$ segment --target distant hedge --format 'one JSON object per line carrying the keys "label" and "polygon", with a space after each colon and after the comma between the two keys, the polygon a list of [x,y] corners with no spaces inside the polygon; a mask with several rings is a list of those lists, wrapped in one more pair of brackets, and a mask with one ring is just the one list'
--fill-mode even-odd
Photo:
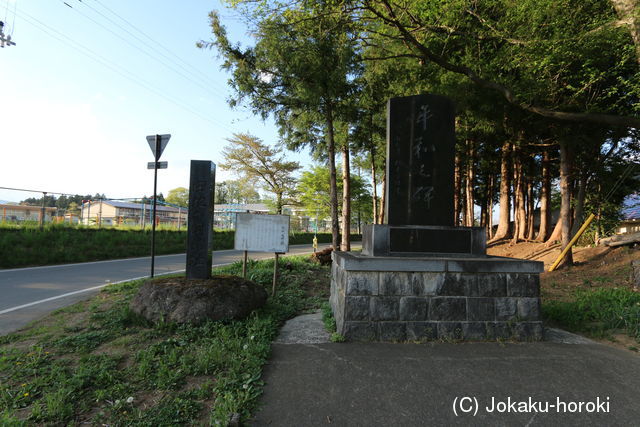
{"label": "distant hedge", "polygon": [[[0,225],[0,268],[7,268],[83,262],[142,256],[150,255],[151,230],[107,228],[102,229],[56,225],[49,225],[41,229],[34,226],[20,227]],[[161,230],[156,230],[156,255],[183,253],[186,249],[186,231]],[[234,242],[234,230],[215,230],[214,235],[214,250],[232,249]],[[292,233],[290,237],[290,244],[311,244],[314,233]],[[319,243],[331,243],[331,233],[322,233],[317,235]],[[353,235],[351,239],[360,240],[360,235]]]}

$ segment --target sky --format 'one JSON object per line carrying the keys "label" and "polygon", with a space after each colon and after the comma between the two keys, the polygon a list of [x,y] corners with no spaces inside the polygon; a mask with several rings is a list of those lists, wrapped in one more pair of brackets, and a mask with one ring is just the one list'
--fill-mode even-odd
{"label": "sky", "polygon": [[[227,84],[230,75],[220,68],[221,61],[214,51],[195,48],[196,42],[212,38],[207,15],[213,9],[219,10],[231,41],[251,42],[246,29],[234,11],[227,9],[217,0],[169,1],[165,0],[0,0],[0,20],[5,22],[5,34],[11,34],[16,45],[0,49],[0,187],[5,187],[74,194],[104,194],[110,198],[133,198],[153,194],[153,170],[147,170],[147,163],[154,160],[145,136],[156,134],[172,134],[161,160],[168,162],[168,169],[158,171],[158,191],[166,195],[171,188],[188,187],[190,160],[210,160],[218,164],[222,159],[222,149],[234,132],[249,132],[271,145],[278,142],[277,128],[270,121],[264,122],[243,108],[232,110],[226,102],[231,92]],[[17,202],[28,197],[41,197],[41,194],[0,189],[0,200]],[[288,152],[287,156],[305,166],[310,163],[310,154]],[[217,181],[235,178],[231,173],[217,169]]]}

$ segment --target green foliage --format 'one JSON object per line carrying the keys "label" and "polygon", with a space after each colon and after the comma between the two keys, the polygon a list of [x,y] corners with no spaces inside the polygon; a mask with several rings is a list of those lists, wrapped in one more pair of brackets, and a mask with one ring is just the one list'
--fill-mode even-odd
{"label": "green foliage", "polygon": [[[270,354],[270,345],[283,321],[308,308],[319,309],[318,301],[305,295],[305,284],[321,275],[328,277],[328,268],[311,263],[307,257],[285,257],[280,259],[281,278],[276,296],[268,299],[266,306],[240,321],[207,322],[197,326],[162,323],[154,325],[133,315],[128,308],[130,301],[143,281],[138,281],[108,286],[103,292],[92,300],[56,312],[32,328],[0,338],[0,425],[68,425],[80,422],[110,425],[176,425],[199,424],[226,425],[234,413],[240,414],[243,422],[248,421],[262,389],[261,371]],[[270,290],[274,260],[251,262],[250,271],[252,279]],[[240,274],[242,267],[240,262],[216,270],[216,274]]]}
{"label": "green foliage", "polygon": [[[43,265],[92,261],[149,255],[151,238],[151,230],[125,229],[101,229],[71,226],[62,224],[48,224],[42,230],[36,224],[24,226],[0,223],[0,268],[13,268],[34,265]],[[156,254],[160,255],[164,254],[183,253],[186,249],[186,231],[156,230]],[[234,230],[215,230],[213,236],[215,250],[232,249],[234,245]],[[314,233],[291,233],[290,244],[310,244]],[[317,236],[320,243],[331,243],[331,236],[323,232]],[[353,237],[359,241],[358,236]]]}
{"label": "green foliage", "polygon": [[336,343],[345,342],[345,337],[340,334],[338,334],[337,332],[333,332],[330,337],[330,341]]}
{"label": "green foliage", "polygon": [[336,322],[329,302],[326,302],[321,305],[322,311],[322,318],[324,326],[327,331],[331,333],[336,333]]}
{"label": "green foliage", "polygon": [[[144,256],[149,254],[151,234],[150,230],[99,229],[69,226],[61,224],[50,224],[41,229],[35,226],[26,226],[16,227],[9,225],[0,224],[0,267],[4,268],[90,261],[127,257]],[[186,249],[186,231],[178,231],[156,230],[156,248],[157,254],[181,253]]]}
{"label": "green foliage", "polygon": [[242,179],[237,180],[228,180],[216,183],[215,190],[215,204],[225,204],[242,203],[247,204],[260,202],[260,195],[254,186],[248,180]]}
{"label": "green foliage", "polygon": [[[320,219],[330,217],[330,186],[329,169],[322,165],[317,165],[312,167],[309,171],[304,171],[299,181],[298,190],[300,202],[305,209],[307,215],[313,218],[317,217]],[[351,174],[350,177],[352,204],[352,221],[356,221],[359,213],[362,223],[372,223],[372,198],[369,185],[359,175]],[[340,171],[337,172],[338,199],[342,199],[342,190],[343,186],[342,175]],[[338,208],[339,214],[343,206],[339,205]]]}
{"label": "green foliage", "polygon": [[289,203],[295,191],[295,179],[292,174],[301,167],[297,162],[286,160],[281,148],[273,148],[265,144],[257,137],[244,133],[237,133],[231,138],[227,139],[230,144],[223,148],[224,163],[220,164],[223,169],[227,169],[240,176],[245,180],[260,184],[263,190],[275,196],[276,200],[275,212],[281,215],[283,205]]}
{"label": "green foliage", "polygon": [[188,207],[189,197],[189,190],[184,187],[176,187],[178,188],[171,189],[168,194],[165,201],[174,205],[184,207]]}
{"label": "green foliage", "polygon": [[640,294],[627,288],[601,288],[592,290],[577,289],[575,295],[575,301],[570,302],[558,301],[548,301],[543,304],[543,313],[545,317],[572,331],[587,333],[598,336],[602,336],[614,330],[622,329],[630,336],[634,337],[640,341]]}

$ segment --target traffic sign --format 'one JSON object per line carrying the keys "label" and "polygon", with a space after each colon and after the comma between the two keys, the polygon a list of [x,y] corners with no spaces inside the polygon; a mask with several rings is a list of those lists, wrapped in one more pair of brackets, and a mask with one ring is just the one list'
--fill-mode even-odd
{"label": "traffic sign", "polygon": [[[155,159],[159,160],[171,136],[170,134],[165,134],[161,135],[152,135],[146,136],[147,140]],[[160,138],[159,139],[159,151],[156,155],[156,137]]]}
{"label": "traffic sign", "polygon": [[161,162],[148,162],[147,167],[149,169],[155,169],[157,163],[157,169],[167,169],[168,167],[168,163],[167,161],[163,161]]}

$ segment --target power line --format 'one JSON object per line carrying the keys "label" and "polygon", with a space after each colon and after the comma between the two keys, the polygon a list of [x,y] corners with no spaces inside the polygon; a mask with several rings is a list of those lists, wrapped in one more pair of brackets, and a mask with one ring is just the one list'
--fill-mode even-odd
{"label": "power line", "polygon": [[[184,60],[179,56],[165,46],[164,44],[160,43],[141,30],[135,25],[115,12],[99,1],[95,0],[101,7],[125,23],[134,30],[156,45],[186,66],[186,68],[178,64],[181,68],[188,72],[193,76],[198,78],[202,78],[221,89],[226,90],[227,88],[214,80],[194,66]],[[86,2],[81,2],[92,10],[137,39],[161,55],[169,60],[172,60],[152,46],[145,42],[122,26],[118,24],[91,6]]]}
{"label": "power line", "polygon": [[630,175],[637,165],[636,163],[630,163],[620,176],[613,186],[602,201],[603,204],[607,202],[608,200],[622,184]]}
{"label": "power line", "polygon": [[[8,190],[25,192],[38,193],[49,195],[72,196],[72,197],[77,196],[93,198],[90,194],[68,193],[50,191],[27,189],[16,188],[8,187],[4,187],[0,186],[0,190]],[[121,197],[104,197],[99,199],[106,201],[112,200],[116,201],[121,200],[141,200],[147,196],[142,197],[129,197],[125,198]],[[158,203],[162,203],[160,200]]]}
{"label": "power line", "polygon": [[[116,73],[160,97],[173,104],[226,131],[233,133],[234,131],[223,124],[212,119],[169,97],[162,92],[145,83],[139,79],[139,77],[129,71],[125,68],[120,66],[121,70],[112,65],[113,62],[108,60],[90,49],[28,14],[23,11],[18,15],[26,22],[53,38],[85,55]],[[49,29],[60,36],[53,34],[45,29]],[[29,21],[34,20],[36,23]]]}
{"label": "power line", "polygon": [[[14,5],[13,18],[11,30],[11,34],[9,35],[13,36],[15,25],[15,20],[17,8],[17,0],[14,0]],[[10,0],[6,0],[8,5],[8,1]]]}
{"label": "power line", "polygon": [[146,55],[180,76],[210,93],[217,98],[218,94],[212,90],[208,86],[196,81],[171,65],[148,52],[144,49],[131,42],[131,41],[112,30],[98,21],[92,18],[78,9],[73,7],[64,1],[62,0],[58,0],[67,6],[83,17],[104,29],[126,43],[130,46]]}

